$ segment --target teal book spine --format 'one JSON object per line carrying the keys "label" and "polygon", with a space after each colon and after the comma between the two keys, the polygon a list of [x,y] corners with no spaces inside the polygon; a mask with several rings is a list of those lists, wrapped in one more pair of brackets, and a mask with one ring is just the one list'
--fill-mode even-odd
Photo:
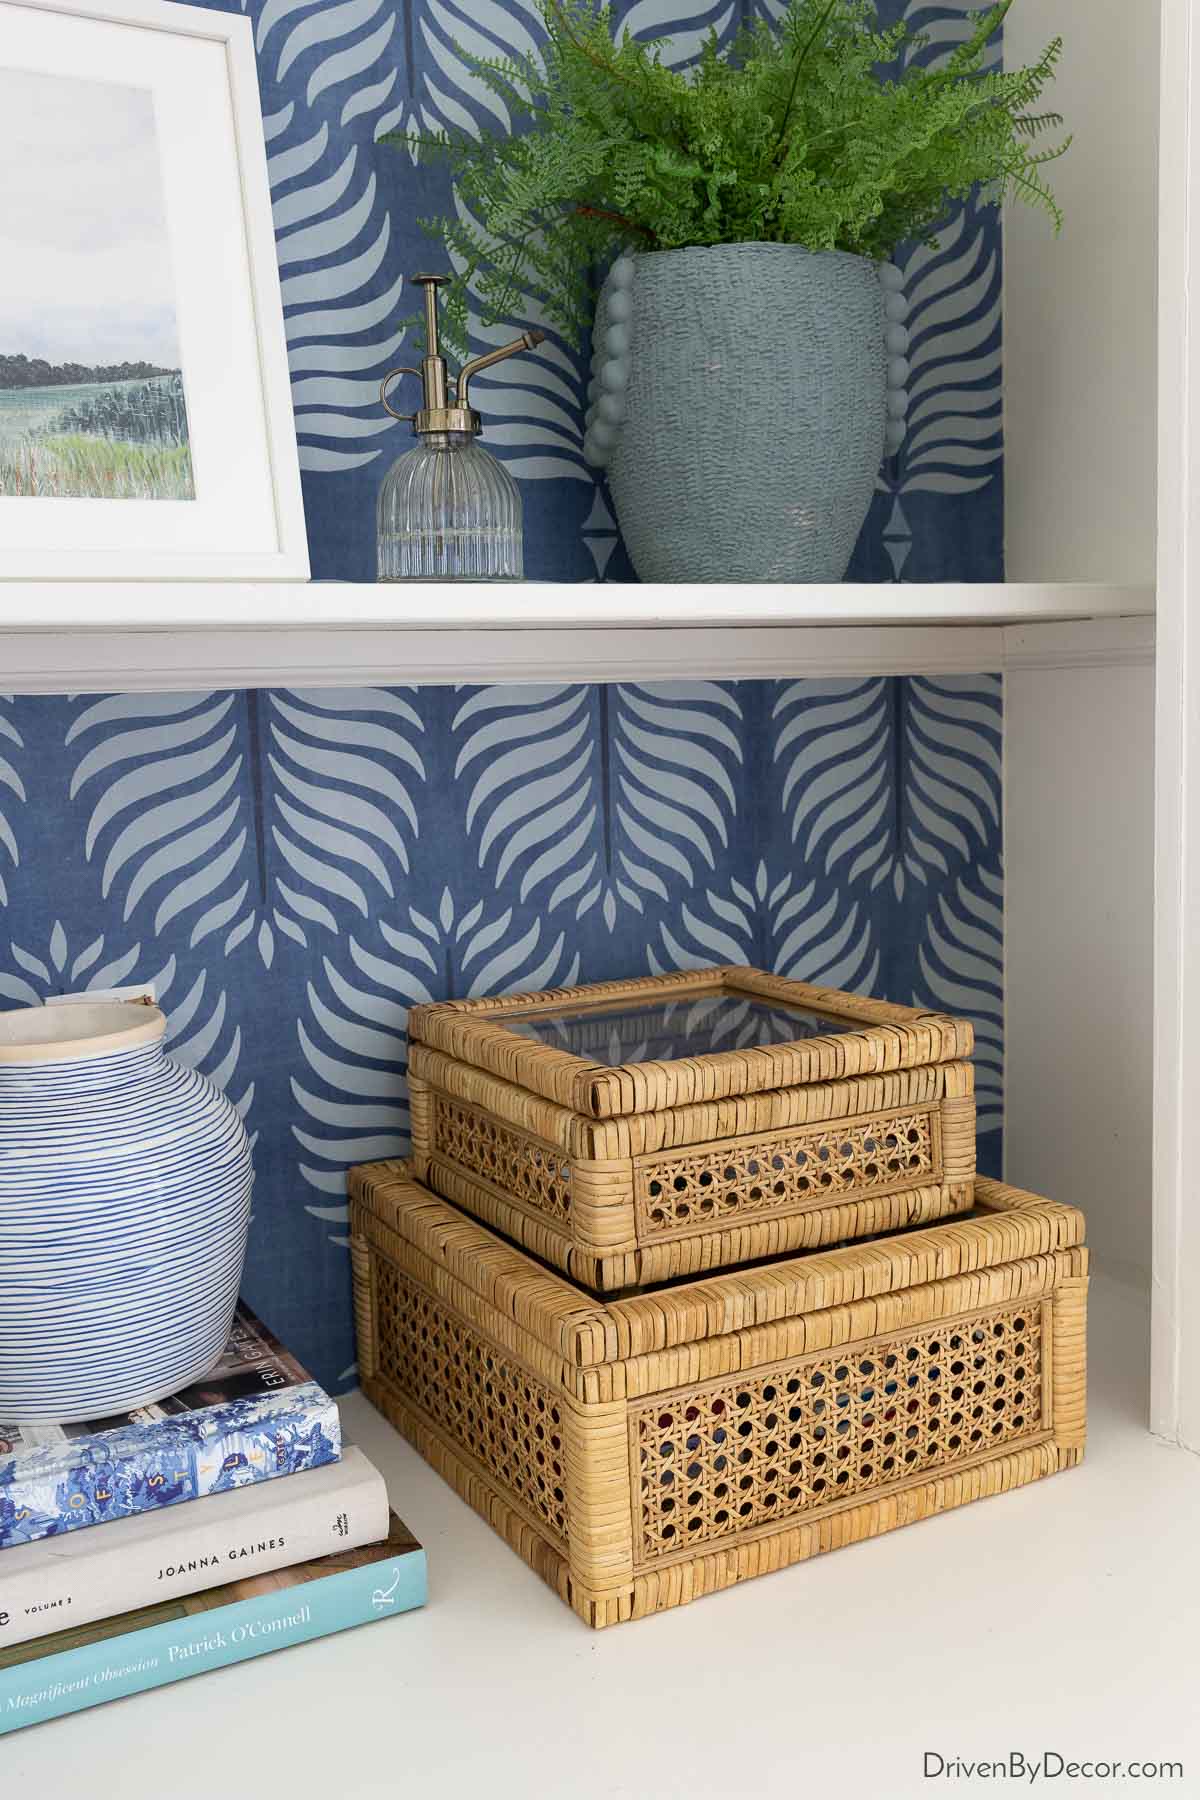
{"label": "teal book spine", "polygon": [[422,1606],[426,1600],[427,1582],[425,1552],[418,1548],[262,1595],[121,1633],[83,1646],[0,1669],[0,1735],[114,1699],[135,1694]]}

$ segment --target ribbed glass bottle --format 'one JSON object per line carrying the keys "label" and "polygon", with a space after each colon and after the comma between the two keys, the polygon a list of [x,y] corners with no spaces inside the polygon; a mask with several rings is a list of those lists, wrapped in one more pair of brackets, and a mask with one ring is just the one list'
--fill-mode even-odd
{"label": "ribbed glass bottle", "polygon": [[396,461],[383,482],[377,508],[378,579],[382,581],[423,580],[501,580],[523,578],[523,537],[522,500],[516,483],[501,463],[480,446],[472,432],[433,431],[423,433],[417,446]]}

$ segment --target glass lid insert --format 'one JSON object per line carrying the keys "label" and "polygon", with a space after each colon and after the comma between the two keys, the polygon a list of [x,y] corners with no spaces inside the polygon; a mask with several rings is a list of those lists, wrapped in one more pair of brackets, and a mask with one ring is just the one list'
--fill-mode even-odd
{"label": "glass lid insert", "polygon": [[659,997],[624,1003],[609,1009],[543,1011],[504,1018],[504,1028],[592,1062],[613,1066],[644,1061],[668,1061],[705,1054],[785,1044],[862,1028],[857,1022],[725,990],[668,1000]]}

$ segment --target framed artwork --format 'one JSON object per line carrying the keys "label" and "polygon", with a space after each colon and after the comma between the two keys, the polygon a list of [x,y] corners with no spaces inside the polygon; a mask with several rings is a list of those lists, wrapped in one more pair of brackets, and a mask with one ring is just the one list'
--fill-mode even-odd
{"label": "framed artwork", "polygon": [[0,0],[0,402],[0,579],[307,579],[308,559],[250,20],[163,0]]}

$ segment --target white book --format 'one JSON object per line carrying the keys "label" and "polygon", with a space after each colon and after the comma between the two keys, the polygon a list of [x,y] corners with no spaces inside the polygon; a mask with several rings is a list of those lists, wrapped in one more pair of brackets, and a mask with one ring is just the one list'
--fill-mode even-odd
{"label": "white book", "polygon": [[0,1550],[0,1648],[166,1600],[172,1595],[192,1593],[383,1540],[389,1533],[389,1510],[384,1480],[358,1449],[346,1447],[340,1462],[177,1505]]}

